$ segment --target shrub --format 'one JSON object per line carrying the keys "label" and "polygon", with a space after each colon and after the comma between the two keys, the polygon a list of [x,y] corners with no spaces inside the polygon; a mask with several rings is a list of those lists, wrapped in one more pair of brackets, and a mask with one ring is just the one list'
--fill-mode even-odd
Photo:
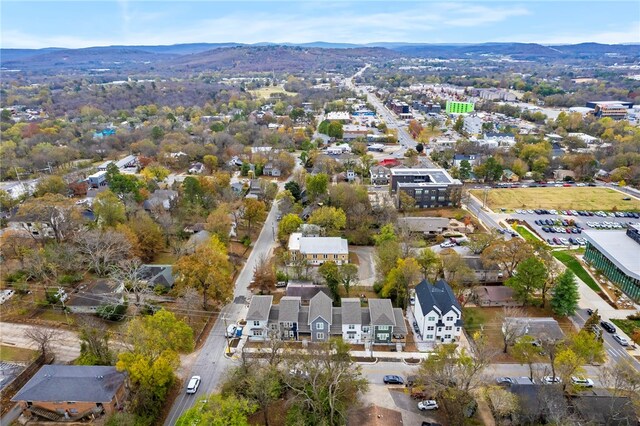
{"label": "shrub", "polygon": [[15,283],[22,282],[26,281],[27,273],[24,271],[19,270],[21,271],[16,271],[12,273],[7,274],[4,279],[8,283]]}
{"label": "shrub", "polygon": [[168,293],[169,289],[165,286],[158,284],[153,288],[154,293],[157,295],[163,295],[167,293]]}
{"label": "shrub", "polygon": [[637,313],[629,314],[627,317],[627,319],[632,320],[640,320],[640,312],[635,312]]}
{"label": "shrub", "polygon": [[58,277],[58,283],[62,285],[67,285],[74,284],[80,282],[83,278],[81,274],[76,273],[74,274],[65,274]]}
{"label": "shrub", "polygon": [[279,270],[277,271],[276,272],[276,277],[277,281],[283,281],[288,282],[289,280],[289,275],[284,272]]}
{"label": "shrub", "polygon": [[97,307],[96,314],[101,318],[110,321],[120,321],[124,318],[127,308],[127,304],[105,304]]}
{"label": "shrub", "polygon": [[241,243],[247,248],[251,246],[251,240],[250,236],[246,235],[242,238]]}

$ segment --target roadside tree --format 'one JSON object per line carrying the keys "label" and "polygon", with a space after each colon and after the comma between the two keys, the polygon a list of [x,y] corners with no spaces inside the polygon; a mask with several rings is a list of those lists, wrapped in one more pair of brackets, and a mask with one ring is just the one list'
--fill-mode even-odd
{"label": "roadside tree", "polygon": [[512,275],[506,282],[506,285],[510,287],[514,290],[516,299],[521,301],[526,305],[530,303],[533,295],[543,287],[547,277],[547,272],[543,262],[534,257],[530,257],[520,262],[516,269],[517,273]]}
{"label": "roadside tree", "polygon": [[556,285],[552,291],[551,305],[554,312],[555,313],[560,316],[569,316],[574,315],[578,307],[579,295],[578,289],[574,274],[571,270],[568,269],[559,276]]}

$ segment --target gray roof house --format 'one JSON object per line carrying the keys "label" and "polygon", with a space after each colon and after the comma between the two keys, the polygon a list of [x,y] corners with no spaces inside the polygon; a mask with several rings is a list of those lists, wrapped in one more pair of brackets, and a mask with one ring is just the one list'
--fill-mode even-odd
{"label": "gray roof house", "polygon": [[165,210],[169,210],[173,205],[178,196],[178,192],[173,190],[161,190],[159,189],[154,191],[151,195],[143,204],[143,208],[148,211],[157,209],[161,207]]}
{"label": "gray roof house", "polygon": [[280,301],[278,308],[278,314],[277,321],[280,332],[280,337],[283,339],[288,339],[297,340],[298,336],[299,326],[298,327],[301,304],[301,297],[284,296]]}
{"label": "gray roof house", "polygon": [[88,416],[100,415],[103,411],[107,413],[112,413],[122,406],[125,398],[125,374],[116,370],[113,366],[44,365],[35,374],[12,398],[12,402],[18,402],[26,415],[33,415],[54,421],[76,421]]}
{"label": "gray roof house", "polygon": [[391,300],[387,299],[368,299],[368,308],[370,319],[370,324],[373,341],[373,343],[393,343],[393,339],[404,339],[407,333],[406,326],[404,322],[404,317],[401,308],[392,308]]}
{"label": "gray roof house", "polygon": [[123,304],[124,300],[122,286],[111,282],[105,279],[99,279],[88,284],[79,286],[70,296],[69,301],[66,302],[66,306],[71,312],[83,314],[90,313],[95,313],[100,306],[105,305]]}
{"label": "gray roof house", "polygon": [[251,298],[250,305],[246,317],[249,336],[251,336],[255,339],[263,339],[267,337],[267,327],[270,317],[271,307],[272,309],[273,296],[269,295],[256,295]]}
{"label": "gray roof house", "polygon": [[537,318],[527,317],[510,317],[503,320],[506,322],[512,322],[520,325],[520,336],[527,335],[534,337],[538,341],[542,341],[546,340],[551,341],[556,341],[560,340],[564,337],[564,333],[556,320],[550,317],[541,317]]}
{"label": "gray roof house", "polygon": [[309,306],[308,324],[310,329],[311,337],[311,341],[326,341],[330,338],[330,333],[333,317],[333,303],[331,298],[324,293],[320,292],[313,297],[310,301]]}
{"label": "gray roof house", "polygon": [[427,235],[439,234],[448,230],[450,222],[449,218],[435,217],[405,217],[403,218],[398,218],[398,225],[399,227],[407,230],[412,233],[421,233]]}
{"label": "gray roof house", "polygon": [[173,274],[172,265],[155,265],[147,264],[141,266],[140,273],[140,278],[147,281],[149,287],[154,288],[158,286],[164,287],[168,290],[173,287],[175,280]]}

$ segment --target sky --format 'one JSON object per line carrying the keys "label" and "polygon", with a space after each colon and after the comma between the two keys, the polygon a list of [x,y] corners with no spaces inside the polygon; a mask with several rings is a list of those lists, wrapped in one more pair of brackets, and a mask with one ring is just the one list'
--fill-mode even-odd
{"label": "sky", "polygon": [[302,43],[319,41],[362,44],[380,42],[439,43],[524,42],[551,44],[591,42],[608,43],[640,43],[640,1],[577,0],[569,1],[482,1],[478,0],[418,1],[384,0],[334,1],[302,0],[294,1],[157,1],[135,0],[87,1],[78,0],[56,1],[0,0],[0,48],[82,47],[116,45],[162,45],[205,42],[212,43],[235,42],[245,43],[274,42]]}

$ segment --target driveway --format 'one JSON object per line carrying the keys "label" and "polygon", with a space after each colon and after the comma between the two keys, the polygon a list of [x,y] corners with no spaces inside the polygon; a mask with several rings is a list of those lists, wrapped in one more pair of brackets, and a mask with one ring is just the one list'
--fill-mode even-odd
{"label": "driveway", "polygon": [[375,284],[375,264],[374,247],[370,246],[356,246],[351,249],[357,256],[359,261],[358,273],[359,285],[371,287]]}

